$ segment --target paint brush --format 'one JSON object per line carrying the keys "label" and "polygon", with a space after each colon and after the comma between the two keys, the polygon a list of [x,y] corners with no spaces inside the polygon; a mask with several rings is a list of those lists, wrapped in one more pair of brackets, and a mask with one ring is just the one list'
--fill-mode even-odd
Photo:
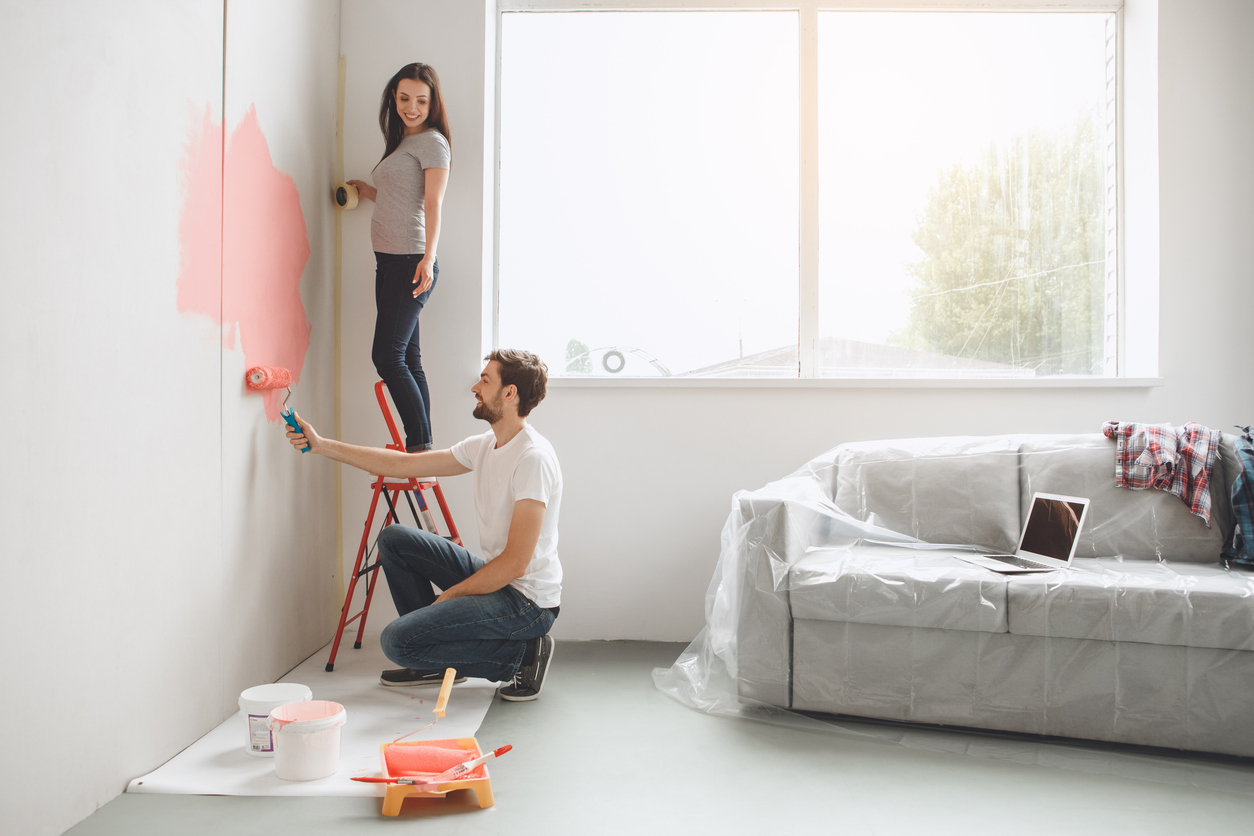
{"label": "paint brush", "polygon": [[512,745],[507,744],[492,751],[453,767],[432,779],[430,783],[442,783],[458,779],[479,766],[512,750]]}
{"label": "paint brush", "polygon": [[457,765],[433,777],[417,776],[381,777],[352,777],[351,780],[361,782],[412,785],[423,785],[447,783],[461,778],[481,765],[512,750],[512,745],[507,744],[494,750]]}

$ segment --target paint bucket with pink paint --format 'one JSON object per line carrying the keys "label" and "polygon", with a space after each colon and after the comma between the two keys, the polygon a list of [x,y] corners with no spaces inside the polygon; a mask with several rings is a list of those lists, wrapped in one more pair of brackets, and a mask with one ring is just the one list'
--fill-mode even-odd
{"label": "paint bucket with pink paint", "polygon": [[295,683],[273,683],[252,687],[242,692],[239,698],[240,711],[245,723],[245,751],[250,755],[258,757],[274,757],[274,741],[269,726],[269,714],[277,707],[291,703],[312,700],[312,690],[307,686]]}
{"label": "paint bucket with pink paint", "polygon": [[275,772],[280,779],[291,781],[309,781],[327,777],[339,771],[341,730],[346,721],[346,712],[343,706],[332,701],[314,700],[280,706],[271,712],[269,723],[275,742]]}

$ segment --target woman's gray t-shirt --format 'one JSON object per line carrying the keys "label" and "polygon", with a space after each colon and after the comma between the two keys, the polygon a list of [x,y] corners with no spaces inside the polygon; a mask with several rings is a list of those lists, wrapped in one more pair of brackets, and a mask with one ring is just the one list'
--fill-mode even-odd
{"label": "woman's gray t-shirt", "polygon": [[371,231],[373,251],[395,254],[425,253],[426,247],[424,198],[425,194],[425,168],[450,168],[451,152],[447,139],[437,130],[429,129],[421,133],[405,136],[397,148],[374,168],[372,178],[378,191],[372,216]]}

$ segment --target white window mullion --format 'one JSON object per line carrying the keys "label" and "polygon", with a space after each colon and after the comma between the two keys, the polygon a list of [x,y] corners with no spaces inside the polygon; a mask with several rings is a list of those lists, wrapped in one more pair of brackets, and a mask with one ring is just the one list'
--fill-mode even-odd
{"label": "white window mullion", "polygon": [[799,25],[799,122],[799,305],[798,354],[800,378],[818,377],[819,305],[819,194],[818,161],[819,152],[818,49],[818,10],[816,2],[802,4]]}
{"label": "white window mullion", "polygon": [[1105,216],[1105,263],[1103,356],[1103,373],[1112,377],[1119,373],[1120,313],[1120,275],[1119,252],[1121,204],[1119,192],[1119,139],[1119,97],[1121,82],[1119,75],[1120,59],[1119,19],[1116,14],[1110,14],[1106,26],[1106,91],[1104,121]]}

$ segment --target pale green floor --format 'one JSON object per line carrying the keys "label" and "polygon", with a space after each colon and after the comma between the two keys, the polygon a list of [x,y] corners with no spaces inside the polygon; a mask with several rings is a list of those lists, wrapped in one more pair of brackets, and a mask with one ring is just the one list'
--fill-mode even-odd
{"label": "pale green floor", "polygon": [[[414,831],[433,834],[846,834],[1084,834],[1233,834],[1254,832],[1254,766],[1223,766],[1230,776],[1248,769],[1249,795],[927,751],[884,742],[793,730],[756,722],[709,717],[679,705],[653,688],[650,670],[673,662],[682,645],[635,642],[559,643],[544,695],[533,703],[494,702],[477,737],[487,746],[513,743],[515,750],[492,766],[497,806],[480,811],[470,798],[409,802],[398,820],[380,817],[378,800],[359,798],[254,798],[123,794],[67,832],[76,836],[167,834],[263,834],[270,836]],[[1093,746],[1088,755],[1101,761],[1105,751]]]}

